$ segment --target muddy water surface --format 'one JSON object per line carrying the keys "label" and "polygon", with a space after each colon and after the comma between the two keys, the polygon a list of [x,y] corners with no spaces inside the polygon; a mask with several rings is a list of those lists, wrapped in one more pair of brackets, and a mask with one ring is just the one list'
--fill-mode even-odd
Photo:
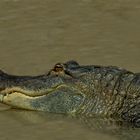
{"label": "muddy water surface", "polygon": [[[140,1],[138,0],[115,0],[41,0],[0,0],[0,68],[12,74],[26,75],[27,74],[34,75],[42,73],[48,70],[57,62],[64,62],[72,59],[77,61],[82,64],[89,64],[112,65],[123,67],[132,71],[139,72],[140,66],[139,60],[140,50]],[[1,109],[0,116],[1,123],[0,128],[0,139],[3,140],[34,139],[62,140],[69,139],[83,140],[86,139],[97,139],[95,140],[104,139],[114,140],[127,139],[140,139],[140,131],[126,128],[121,129],[113,125],[107,127],[107,132],[99,129],[105,126],[107,124],[94,123],[96,119],[92,122],[82,121],[62,116],[56,116],[49,114],[47,115],[23,111],[2,111],[9,108],[1,105],[0,108]]]}

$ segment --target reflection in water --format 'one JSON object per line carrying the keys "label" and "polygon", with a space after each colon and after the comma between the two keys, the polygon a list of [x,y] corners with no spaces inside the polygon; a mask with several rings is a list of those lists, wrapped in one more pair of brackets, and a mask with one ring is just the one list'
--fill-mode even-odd
{"label": "reflection in water", "polygon": [[[74,136],[71,129],[75,129],[74,131],[78,132],[80,134],[79,132],[90,134],[90,137],[90,138],[95,137],[98,139],[103,137],[101,136],[104,136],[110,138],[114,140],[124,139],[125,140],[132,140],[132,137],[134,140],[138,140],[140,136],[139,129],[134,128],[127,125],[123,125],[120,121],[111,120],[103,118],[86,118],[82,116],[80,118],[80,116],[76,118],[71,116],[67,116],[58,114],[52,114],[48,113],[31,111],[17,110],[9,110],[5,111],[1,111],[0,113],[0,117],[9,118],[9,123],[12,121],[17,124],[22,127],[23,125],[26,129],[28,126],[28,131],[29,129],[32,134],[28,133],[29,134],[26,134],[26,130],[22,129],[22,133],[25,133],[25,135],[29,136],[33,134],[35,136],[37,131],[45,131],[45,133],[41,133],[40,137],[41,139],[46,136],[50,136],[49,132],[47,135],[48,128],[50,132],[52,130],[54,134],[58,135],[59,130],[61,134],[63,132],[61,131],[66,131],[70,134],[68,135],[67,136],[69,140],[70,136],[72,139]],[[14,132],[22,128],[20,128],[16,125]],[[77,138],[81,139],[81,136],[77,136]],[[92,136],[91,133],[92,133],[94,134]],[[7,131],[5,130],[3,129],[3,131]]]}
{"label": "reflection in water", "polygon": [[89,128],[89,130],[92,130],[92,132],[98,132],[102,134],[106,134],[112,136],[113,136],[118,139],[128,140],[132,140],[133,139],[138,140],[140,136],[139,133],[139,129],[133,127],[128,124],[121,121],[118,121],[114,120],[107,118],[109,119],[101,118],[83,118],[82,116],[82,119],[80,119],[83,123],[83,124]]}
{"label": "reflection in water", "polygon": [[[71,59],[77,60],[81,64],[115,65],[123,67],[130,70],[139,72],[140,64],[139,66],[140,43],[139,39],[140,35],[140,1],[136,0],[74,0],[76,1],[65,0],[0,0],[0,69],[3,69],[9,73],[14,74],[37,75],[52,67],[56,62],[64,62]],[[139,129],[135,129],[127,127],[123,127],[114,123],[110,123],[104,119],[90,118],[73,118],[64,116],[25,111],[9,111],[0,111],[0,118],[1,122],[0,129],[0,140],[17,140],[15,139],[28,140],[48,139],[51,140],[66,140],[77,139],[84,140],[86,139],[91,140],[95,139],[97,140],[101,139],[108,140],[134,139],[135,140],[139,139]]]}

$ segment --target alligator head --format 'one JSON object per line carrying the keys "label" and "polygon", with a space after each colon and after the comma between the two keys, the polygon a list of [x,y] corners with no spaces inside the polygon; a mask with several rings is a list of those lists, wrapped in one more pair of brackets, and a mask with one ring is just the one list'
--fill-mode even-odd
{"label": "alligator head", "polygon": [[86,115],[93,115],[93,114],[105,116],[117,116],[121,118],[130,122],[134,122],[138,126],[140,126],[140,95],[140,74],[133,73],[121,68],[110,66],[105,67],[103,66],[97,66],[93,65],[89,66],[80,66],[77,62],[73,61],[69,61],[65,63],[58,63],[47,73],[42,75],[36,76],[21,76],[9,75],[0,70],[0,102],[7,104],[13,107],[31,110],[36,110],[49,112],[60,113],[69,113],[73,114],[78,113]]}
{"label": "alligator head", "polygon": [[78,63],[74,61],[69,61],[69,62],[62,64],[63,63],[58,63],[46,74],[41,75],[37,76],[19,76],[11,75],[7,74],[2,71],[0,73],[0,102],[9,105],[13,107],[31,110],[37,110],[50,112],[63,113],[67,113],[76,111],[84,100],[85,96],[85,95],[82,90],[87,87],[81,82],[78,77],[81,76],[82,73],[78,71],[79,67]]}

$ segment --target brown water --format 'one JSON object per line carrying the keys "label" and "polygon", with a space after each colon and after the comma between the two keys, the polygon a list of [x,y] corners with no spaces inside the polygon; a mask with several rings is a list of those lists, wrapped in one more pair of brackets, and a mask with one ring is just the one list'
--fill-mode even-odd
{"label": "brown water", "polygon": [[[51,68],[56,62],[64,62],[72,59],[77,61],[82,64],[89,64],[112,65],[120,66],[135,72],[139,72],[140,66],[139,60],[140,48],[140,0],[57,0],[0,0],[0,67],[9,73],[23,75],[29,74],[36,75],[44,72]],[[85,121],[82,121],[63,116],[59,116],[48,114],[43,115],[38,113],[25,111],[9,111],[0,111],[0,140],[16,140],[20,139],[23,140],[27,139],[34,140],[40,139],[57,140],[73,139],[77,140],[94,139],[98,140],[101,139],[117,140],[124,139],[128,140],[135,139],[133,140],[140,139],[140,130],[136,128],[136,130],[124,128],[123,129],[113,125],[109,126],[105,129],[98,129],[103,127],[107,124],[95,123],[96,119],[89,122]],[[0,109],[3,110],[9,108],[1,105]]]}

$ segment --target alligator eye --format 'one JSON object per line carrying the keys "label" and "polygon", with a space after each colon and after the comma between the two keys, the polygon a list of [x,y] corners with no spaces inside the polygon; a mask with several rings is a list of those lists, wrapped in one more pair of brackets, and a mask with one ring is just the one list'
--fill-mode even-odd
{"label": "alligator eye", "polygon": [[47,75],[53,75],[57,76],[61,75],[65,76],[63,75],[68,76],[72,77],[72,75],[67,71],[65,65],[66,67],[66,65],[62,63],[58,63],[56,64],[55,64],[54,68],[49,71]]}
{"label": "alligator eye", "polygon": [[64,71],[64,68],[62,64],[60,63],[59,63],[55,65],[53,70],[56,72],[59,72]]}

